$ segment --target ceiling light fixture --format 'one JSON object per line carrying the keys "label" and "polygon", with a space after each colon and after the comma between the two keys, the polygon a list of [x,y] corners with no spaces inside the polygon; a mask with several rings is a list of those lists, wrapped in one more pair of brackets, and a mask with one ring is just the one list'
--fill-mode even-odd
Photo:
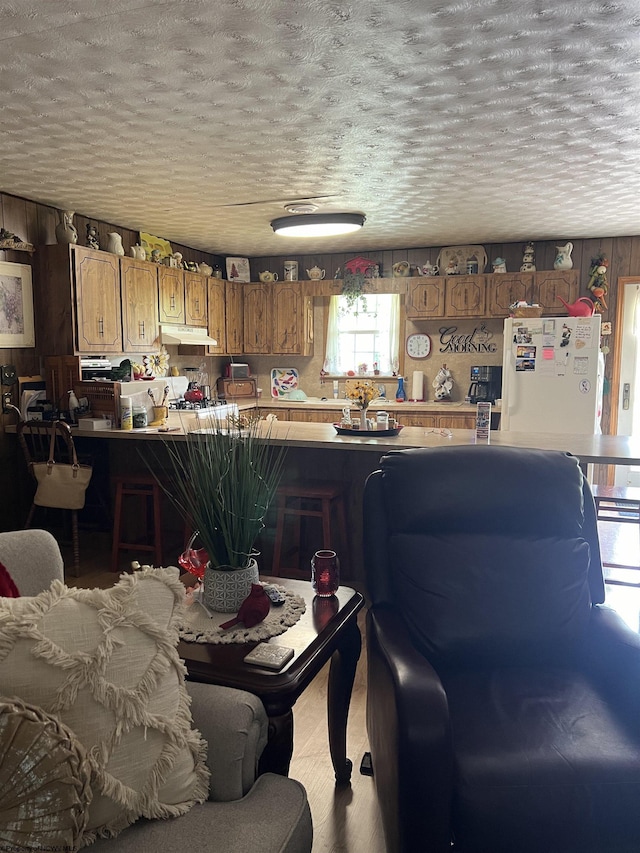
{"label": "ceiling light fixture", "polygon": [[355,213],[329,213],[325,214],[306,214],[281,217],[272,221],[271,225],[275,233],[284,236],[314,237],[323,236],[331,236],[350,233],[358,230],[363,226],[366,219],[365,214]]}

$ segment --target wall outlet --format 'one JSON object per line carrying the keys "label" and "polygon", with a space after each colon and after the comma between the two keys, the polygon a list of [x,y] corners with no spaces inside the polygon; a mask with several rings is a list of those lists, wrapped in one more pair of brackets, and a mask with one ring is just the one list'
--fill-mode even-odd
{"label": "wall outlet", "polygon": [[15,384],[17,380],[17,372],[14,365],[7,364],[3,365],[0,365],[0,384],[7,386]]}
{"label": "wall outlet", "polygon": [[12,404],[12,396],[10,392],[2,392],[2,410],[3,414],[9,414],[13,409],[9,408]]}

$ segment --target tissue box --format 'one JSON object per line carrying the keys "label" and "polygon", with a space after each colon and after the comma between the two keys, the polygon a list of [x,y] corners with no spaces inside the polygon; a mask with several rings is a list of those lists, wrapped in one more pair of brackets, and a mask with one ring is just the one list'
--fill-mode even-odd
{"label": "tissue box", "polygon": [[79,430],[94,431],[110,429],[112,425],[111,420],[104,418],[80,418],[78,422],[78,426]]}

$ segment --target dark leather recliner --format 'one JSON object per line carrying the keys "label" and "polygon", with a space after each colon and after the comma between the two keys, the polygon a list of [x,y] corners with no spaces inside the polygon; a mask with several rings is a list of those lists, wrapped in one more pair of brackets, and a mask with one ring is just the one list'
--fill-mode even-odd
{"label": "dark leather recliner", "polygon": [[367,615],[368,673],[367,724],[375,779],[389,853],[445,853],[451,850],[478,853],[634,853],[640,852],[640,638],[606,605],[593,500],[576,458],[564,453],[485,446],[391,451],[367,481],[364,502],[365,565],[371,606]]}

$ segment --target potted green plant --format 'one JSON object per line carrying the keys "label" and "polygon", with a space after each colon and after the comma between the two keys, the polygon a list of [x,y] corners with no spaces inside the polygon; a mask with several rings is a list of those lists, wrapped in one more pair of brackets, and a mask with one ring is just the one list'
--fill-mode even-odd
{"label": "potted green plant", "polygon": [[199,532],[199,537],[209,559],[204,574],[204,603],[209,609],[220,612],[236,612],[258,578],[256,541],[265,524],[265,518],[281,478],[285,448],[270,445],[270,425],[258,419],[239,419],[225,428],[219,420],[211,418],[204,428],[188,433],[185,442],[165,442],[169,458],[168,485],[163,485],[165,492],[179,511]]}

